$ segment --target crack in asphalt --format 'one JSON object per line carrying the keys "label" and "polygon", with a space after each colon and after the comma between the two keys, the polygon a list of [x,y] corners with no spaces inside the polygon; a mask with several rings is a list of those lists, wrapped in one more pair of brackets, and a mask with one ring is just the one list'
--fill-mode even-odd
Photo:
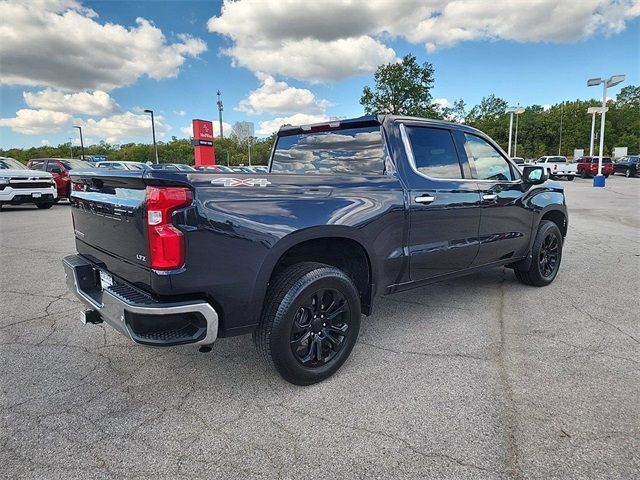
{"label": "crack in asphalt", "polygon": [[433,353],[403,350],[397,350],[367,342],[359,340],[357,343],[363,345],[375,348],[384,351],[401,355],[413,355],[440,358],[462,358],[483,361],[491,360],[493,357],[484,357],[461,353]]}

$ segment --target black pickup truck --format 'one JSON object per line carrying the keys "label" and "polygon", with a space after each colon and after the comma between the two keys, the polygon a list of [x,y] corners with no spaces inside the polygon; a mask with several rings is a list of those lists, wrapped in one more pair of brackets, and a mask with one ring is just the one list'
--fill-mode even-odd
{"label": "black pickup truck", "polygon": [[459,124],[395,116],[368,116],[351,120],[279,129],[267,173],[244,174],[199,172],[86,170],[72,173],[72,215],[78,254],[64,258],[68,285],[88,307],[82,314],[86,323],[106,322],[138,344],[161,346],[192,344],[207,352],[217,338],[252,333],[259,352],[290,382],[304,386],[323,380],[340,368],[356,343],[362,314],[371,315],[375,297],[498,266],[511,267],[519,281],[540,287],[552,283],[558,271],[568,222],[563,189],[539,167],[524,167],[523,174],[491,139],[478,130]]}

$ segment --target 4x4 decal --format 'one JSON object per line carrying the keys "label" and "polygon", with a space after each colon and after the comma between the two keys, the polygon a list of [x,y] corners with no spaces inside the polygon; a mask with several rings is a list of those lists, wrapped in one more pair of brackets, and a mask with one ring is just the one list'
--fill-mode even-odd
{"label": "4x4 decal", "polygon": [[212,184],[222,184],[226,187],[245,186],[256,186],[265,187],[271,183],[265,178],[252,178],[244,179],[229,177],[219,177],[212,180],[211,181]]}

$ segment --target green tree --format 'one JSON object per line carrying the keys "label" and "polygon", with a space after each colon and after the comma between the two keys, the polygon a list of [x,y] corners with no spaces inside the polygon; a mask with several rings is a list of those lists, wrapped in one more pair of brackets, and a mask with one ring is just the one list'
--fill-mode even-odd
{"label": "green tree", "polygon": [[434,69],[432,65],[426,62],[421,66],[417,62],[416,57],[412,55],[406,55],[401,61],[379,66],[374,75],[375,85],[373,89],[368,86],[364,87],[360,102],[367,114],[387,113],[391,114],[430,117],[439,116],[437,107],[432,102],[431,90],[434,82]]}

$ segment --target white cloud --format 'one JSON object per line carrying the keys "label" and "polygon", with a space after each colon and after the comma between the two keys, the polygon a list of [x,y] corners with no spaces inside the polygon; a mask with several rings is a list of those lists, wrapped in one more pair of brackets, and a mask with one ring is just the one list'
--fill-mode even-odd
{"label": "white cloud", "polygon": [[600,33],[608,35],[622,31],[630,19],[640,16],[640,0],[521,0],[493,2],[482,0],[395,0],[351,0],[326,0],[321,2],[286,0],[267,2],[260,0],[225,1],[219,15],[208,20],[208,30],[227,36],[233,44],[223,52],[232,58],[234,64],[258,72],[282,75],[313,82],[338,80],[352,75],[371,72],[380,64],[393,61],[396,54],[381,41],[396,36],[415,44],[423,44],[428,51],[453,46],[464,41],[501,39],[525,42],[572,42]]}
{"label": "white cloud", "polygon": [[[100,139],[104,139],[110,143],[114,143],[128,140],[138,137],[146,137],[150,143],[151,139],[151,120],[148,114],[140,115],[130,112],[123,113],[101,118],[99,120],[91,119],[79,122],[83,129],[83,133]],[[158,139],[164,138],[166,132],[170,130],[169,126],[165,124],[162,116],[155,116],[155,127],[156,135]]]}
{"label": "white cloud", "polygon": [[[180,128],[180,131],[187,137],[192,137],[193,133],[192,125],[188,125],[188,126]],[[223,132],[225,136],[230,136],[232,129],[232,125],[228,123],[223,121],[223,126],[224,132]],[[220,136],[220,130],[218,121],[212,121],[213,127],[214,137],[217,138]]]}
{"label": "white cloud", "polygon": [[42,139],[40,143],[41,143],[42,146],[46,146],[49,145],[49,140],[45,139]]}
{"label": "white cloud", "polygon": [[114,99],[106,92],[99,90],[91,92],[66,93],[48,88],[44,90],[36,92],[23,92],[23,97],[27,106],[37,109],[46,109],[61,112],[99,115],[110,114],[120,109]]}
{"label": "white cloud", "polygon": [[259,127],[256,132],[258,135],[269,135],[277,131],[283,125],[289,124],[292,125],[300,125],[317,123],[329,120],[329,116],[322,114],[314,115],[299,113],[285,117],[279,117],[269,120],[259,122]]}
{"label": "white cloud", "polygon": [[174,114],[179,115],[177,116],[183,117],[187,114],[186,113],[184,110],[180,110],[178,111],[174,111]]}
{"label": "white cloud", "polygon": [[98,22],[96,12],[82,6],[78,0],[58,0],[31,2],[11,0],[0,2],[0,16],[3,20],[0,30],[0,63],[2,67],[0,83],[51,87],[76,90],[94,89],[107,90],[131,84],[144,75],[156,79],[176,76],[187,57],[196,57],[206,50],[206,44],[200,39],[181,34],[176,36],[176,41],[169,43],[162,31],[146,19],[137,18],[135,26],[128,28],[118,24]]}
{"label": "white cloud", "polygon": [[432,102],[438,105],[442,108],[446,108],[451,106],[451,104],[447,98],[434,98]]}
{"label": "white cloud", "polygon": [[70,114],[48,110],[21,109],[16,112],[16,116],[12,118],[0,118],[0,126],[9,127],[13,132],[30,135],[43,134],[58,130],[65,126],[70,126],[73,119]]}
{"label": "white cloud", "polygon": [[322,112],[326,108],[332,104],[328,101],[323,99],[318,99],[310,90],[306,89],[293,87],[282,81],[277,81],[272,77],[268,75],[261,76],[262,84],[259,88],[250,92],[247,97],[240,102],[236,110],[247,113],[251,115],[259,115],[265,113],[303,113],[301,112],[313,113]]}

